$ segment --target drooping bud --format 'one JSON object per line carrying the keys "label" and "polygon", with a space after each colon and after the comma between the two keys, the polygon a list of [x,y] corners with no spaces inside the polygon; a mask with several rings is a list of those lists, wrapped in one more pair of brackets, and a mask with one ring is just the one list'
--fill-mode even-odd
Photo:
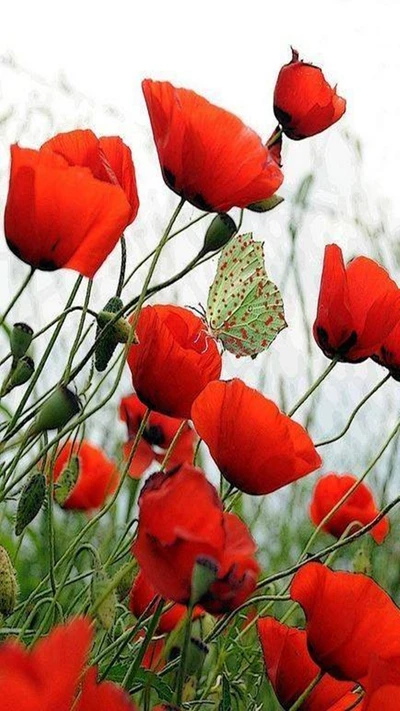
{"label": "drooping bud", "polygon": [[206,233],[202,250],[200,251],[203,255],[220,249],[225,246],[237,231],[236,225],[233,219],[226,213],[221,213],[216,215],[208,227]]}
{"label": "drooping bud", "polygon": [[80,412],[81,408],[81,404],[77,395],[70,389],[65,386],[58,386],[57,388],[42,405],[35,420],[32,425],[29,431],[30,437],[47,430],[62,428],[72,417]]}
{"label": "drooping bud", "polygon": [[200,601],[202,597],[206,594],[217,577],[218,569],[216,562],[213,559],[204,557],[198,557],[193,568],[191,586],[191,604],[195,604]]}
{"label": "drooping bud", "polygon": [[18,593],[18,586],[15,571],[8,554],[4,547],[0,545],[0,614],[6,617],[12,613],[15,607]]}
{"label": "drooping bud", "polygon": [[[115,618],[117,601],[115,590],[112,590],[102,601],[96,610],[95,615],[102,626],[105,630],[109,630],[112,626]],[[95,605],[98,600],[102,599],[106,591],[109,587],[112,581],[102,567],[97,566],[93,574],[91,588],[91,597],[92,605]]]}
{"label": "drooping bud", "polygon": [[14,323],[10,336],[10,347],[14,360],[17,360],[25,355],[32,341],[34,331],[27,323]]}
{"label": "drooping bud", "polygon": [[275,208],[284,201],[284,198],[274,193],[271,197],[249,205],[247,207],[248,210],[258,213],[262,213],[270,211]]}
{"label": "drooping bud", "polygon": [[16,387],[24,384],[32,377],[35,368],[33,360],[28,356],[25,355],[18,360],[6,379],[2,386],[0,394],[2,396],[7,394]]}
{"label": "drooping bud", "polygon": [[113,327],[108,328],[104,335],[100,338],[101,333],[105,325],[105,317],[103,316],[99,318],[100,314],[110,314],[109,319],[113,317],[123,306],[123,302],[120,298],[115,296],[110,299],[98,316],[98,325],[96,331],[96,341],[98,340],[95,349],[95,367],[97,371],[101,372],[105,370],[119,342]]}
{"label": "drooping bud", "polygon": [[42,506],[45,498],[46,488],[46,479],[44,473],[36,470],[28,480],[22,490],[17,507],[15,530],[16,535],[20,535],[31,521],[36,517]]}
{"label": "drooping bud", "polygon": [[54,500],[61,506],[63,506],[77,482],[80,470],[80,465],[79,456],[76,454],[72,454],[67,464],[63,469],[60,475],[54,485]]}

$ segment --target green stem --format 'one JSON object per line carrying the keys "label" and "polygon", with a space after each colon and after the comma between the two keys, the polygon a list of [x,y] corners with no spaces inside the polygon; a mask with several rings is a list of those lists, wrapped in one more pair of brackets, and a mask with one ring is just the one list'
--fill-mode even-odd
{"label": "green stem", "polygon": [[160,470],[165,470],[178,440],[180,437],[183,431],[187,425],[187,420],[183,420],[175,434],[165,454],[162,462],[160,466]]}
{"label": "green stem", "polygon": [[177,674],[176,691],[176,704],[179,709],[181,707],[183,694],[184,683],[186,675],[187,659],[189,649],[191,633],[194,604],[191,602],[188,607],[185,623],[184,638],[180,661],[180,662]]}
{"label": "green stem", "polygon": [[121,255],[121,262],[119,278],[116,291],[116,296],[120,298],[124,285],[125,276],[126,270],[126,263],[127,259],[126,240],[123,234],[120,239]]}
{"label": "green stem", "polygon": [[346,425],[342,431],[338,435],[334,437],[320,442],[314,445],[315,447],[319,447],[327,445],[336,441],[342,438],[346,434],[355,418],[357,414],[363,406],[375,392],[376,392],[391,378],[390,374],[387,374],[361,401],[353,411]]}
{"label": "green stem", "polygon": [[337,364],[337,359],[333,359],[328,366],[312,385],[300,399],[292,408],[287,414],[291,418],[293,415],[301,406],[314,392],[325,379]]}
{"label": "green stem", "polygon": [[14,296],[11,301],[3,315],[0,318],[0,327],[4,323],[9,313],[29,283],[36,269],[31,268],[27,276]]}
{"label": "green stem", "polygon": [[318,674],[305,690],[298,698],[294,704],[289,708],[289,711],[299,711],[303,703],[307,700],[311,693],[317,685],[322,679],[325,672],[321,670]]}
{"label": "green stem", "polygon": [[148,627],[145,637],[137,654],[132,664],[128,670],[122,683],[122,686],[128,691],[134,681],[148,647],[157,628],[162,612],[164,605],[164,600],[160,599]]}

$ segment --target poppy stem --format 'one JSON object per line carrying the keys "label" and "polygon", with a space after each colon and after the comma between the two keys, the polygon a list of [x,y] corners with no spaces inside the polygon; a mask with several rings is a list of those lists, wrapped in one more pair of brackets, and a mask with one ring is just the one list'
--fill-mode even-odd
{"label": "poppy stem", "polygon": [[175,434],[166,452],[160,467],[161,470],[165,470],[169,460],[172,454],[177,442],[183,431],[188,425],[188,420],[183,420]]}
{"label": "poppy stem", "polygon": [[290,418],[301,406],[314,392],[325,379],[333,369],[336,365],[338,361],[337,359],[333,359],[328,366],[301,398],[292,408],[287,414]]}
{"label": "poppy stem", "polygon": [[346,425],[343,429],[338,435],[334,437],[320,442],[314,445],[316,447],[320,447],[334,442],[342,438],[346,434],[359,411],[363,406],[369,399],[378,390],[391,378],[390,372],[369,392],[367,394],[356,407],[353,411]]}
{"label": "poppy stem", "polygon": [[305,700],[306,701],[313,690],[321,680],[325,673],[322,669],[305,690],[298,698],[292,706],[290,706],[289,711],[298,711],[301,707]]}
{"label": "poppy stem", "polygon": [[190,602],[188,606],[187,614],[185,622],[184,638],[179,666],[177,674],[176,699],[176,704],[180,709],[182,702],[184,682],[186,674],[187,660],[191,634],[193,610],[194,608],[194,603]]}
{"label": "poppy stem", "polygon": [[133,663],[128,670],[122,683],[122,685],[128,692],[134,680],[142,662],[145,654],[154,634],[159,622],[165,602],[161,597],[149,624],[145,637],[135,658]]}
{"label": "poppy stem", "polygon": [[29,283],[36,269],[31,268],[27,276],[14,296],[11,301],[3,315],[0,318],[0,326],[2,326],[9,313]]}
{"label": "poppy stem", "polygon": [[269,149],[275,145],[280,139],[282,135],[283,132],[281,127],[279,127],[276,131],[275,130],[268,141],[267,140],[266,147]]}
{"label": "poppy stem", "polygon": [[123,234],[120,239],[121,255],[121,262],[119,278],[116,291],[116,296],[120,298],[124,285],[126,271],[127,253],[126,244],[126,240]]}

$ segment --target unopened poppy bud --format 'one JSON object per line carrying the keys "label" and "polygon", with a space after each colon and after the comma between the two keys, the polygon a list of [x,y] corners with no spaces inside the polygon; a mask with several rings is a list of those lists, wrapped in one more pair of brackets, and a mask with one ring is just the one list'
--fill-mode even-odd
{"label": "unopened poppy bud", "polygon": [[17,361],[15,366],[10,372],[1,389],[1,397],[7,394],[16,387],[24,384],[31,378],[34,372],[34,361],[28,356],[23,356]]}
{"label": "unopened poppy bud", "polygon": [[[127,343],[131,336],[132,332],[132,328],[128,320],[121,317],[109,328],[113,333],[118,343]],[[106,310],[98,312],[97,320],[99,325],[103,328],[114,318],[115,314]],[[132,343],[138,343],[136,335],[133,335]]]}
{"label": "unopened poppy bud", "polygon": [[36,471],[28,480],[22,490],[17,507],[15,530],[16,535],[20,535],[31,521],[36,517],[42,506],[45,498],[46,488],[46,482],[45,475],[40,471]]}
{"label": "unopened poppy bud", "polygon": [[249,205],[247,207],[248,210],[258,213],[262,213],[270,211],[274,209],[284,201],[284,198],[276,194],[268,198],[260,201]]}
{"label": "unopened poppy bud", "polygon": [[215,561],[212,558],[198,557],[194,566],[192,575],[191,596],[191,603],[195,604],[200,601],[203,596],[207,593],[210,587],[216,579],[218,572],[218,567]]}
{"label": "unopened poppy bud", "polygon": [[40,409],[35,421],[32,425],[29,432],[31,436],[47,430],[62,428],[72,417],[80,412],[81,408],[81,404],[79,399],[76,394],[65,386],[59,386],[44,403]]}
{"label": "unopened poppy bud", "polygon": [[95,611],[95,615],[101,625],[105,630],[109,630],[112,626],[115,618],[117,601],[115,591],[113,590],[103,599],[105,592],[110,587],[111,581],[109,577],[102,567],[97,567],[94,572],[92,579],[91,590],[92,605],[96,605],[97,601],[102,599],[102,601]]}
{"label": "unopened poppy bud", "polygon": [[203,255],[207,253],[219,250],[226,245],[237,231],[236,225],[233,219],[226,213],[221,213],[216,215],[208,227],[206,233],[202,250],[201,251]]}
{"label": "unopened poppy bud", "polygon": [[10,344],[11,352],[15,360],[17,360],[25,355],[32,341],[33,335],[33,330],[27,323],[14,323],[10,336]]}
{"label": "unopened poppy bud", "polygon": [[[104,308],[98,315],[98,325],[96,331],[96,341],[98,340],[95,347],[95,367],[97,371],[101,372],[105,370],[112,356],[119,341],[115,331],[114,326],[108,328],[100,339],[102,330],[108,321],[123,307],[123,303],[120,298],[115,296],[109,299]],[[104,314],[110,314],[106,319]]]}
{"label": "unopened poppy bud", "polygon": [[17,598],[18,590],[18,586],[15,571],[8,554],[4,547],[0,545],[0,614],[6,617],[11,614],[14,610]]}
{"label": "unopened poppy bud", "polygon": [[123,601],[128,595],[131,591],[133,583],[134,573],[131,567],[127,566],[126,572],[120,581],[117,587],[117,594],[120,601]]}
{"label": "unopened poppy bud", "polygon": [[65,502],[68,498],[78,479],[80,471],[79,458],[78,454],[72,454],[67,466],[65,466],[54,485],[54,498],[59,505],[63,506]]}

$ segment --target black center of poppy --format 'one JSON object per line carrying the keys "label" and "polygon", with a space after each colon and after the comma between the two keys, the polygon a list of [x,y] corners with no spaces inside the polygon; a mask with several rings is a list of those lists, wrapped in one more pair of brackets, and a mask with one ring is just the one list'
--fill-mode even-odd
{"label": "black center of poppy", "polygon": [[158,425],[151,425],[144,430],[143,435],[143,439],[151,445],[156,446],[160,446],[165,442],[165,437],[162,428]]}

